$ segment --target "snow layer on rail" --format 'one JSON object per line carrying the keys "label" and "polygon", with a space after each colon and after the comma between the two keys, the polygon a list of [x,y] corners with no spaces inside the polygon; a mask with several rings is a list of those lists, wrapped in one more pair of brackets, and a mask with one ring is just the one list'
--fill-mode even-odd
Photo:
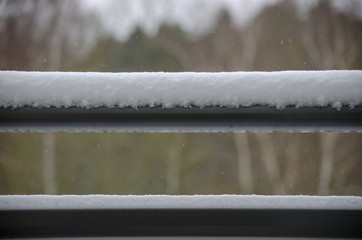
{"label": "snow layer on rail", "polygon": [[43,209],[127,209],[172,208],[184,209],[191,208],[215,208],[248,209],[348,209],[362,209],[362,197],[344,196],[273,196],[251,195],[205,195],[185,196],[155,195],[93,195],[5,195],[0,197],[0,210]]}
{"label": "snow layer on rail", "polygon": [[286,106],[307,107],[331,106],[338,109],[343,105],[353,107],[362,103],[362,71],[295,71],[273,72],[240,72],[196,73],[191,72],[177,73],[166,73],[162,72],[146,73],[114,73],[50,72],[32,72],[0,71],[0,106],[13,108],[26,106],[39,107],[81,107],[85,108],[98,107],[131,107],[135,108],[144,107],[162,106],[166,108],[195,106],[199,107],[214,106],[234,107],[260,105],[271,106],[281,109]]}

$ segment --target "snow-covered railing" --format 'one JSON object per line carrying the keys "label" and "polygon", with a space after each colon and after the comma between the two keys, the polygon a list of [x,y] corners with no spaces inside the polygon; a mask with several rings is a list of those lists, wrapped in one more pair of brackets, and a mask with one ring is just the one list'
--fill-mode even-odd
{"label": "snow-covered railing", "polygon": [[264,131],[275,130],[298,131],[362,131],[362,71],[296,71],[274,72],[237,72],[203,73],[88,73],[62,72],[29,72],[1,71],[0,76],[0,131],[150,131]]}
{"label": "snow-covered railing", "polygon": [[[278,130],[305,131],[362,131],[362,71],[314,71],[205,73],[99,73],[29,72],[1,71],[0,76],[0,131],[246,131]],[[205,236],[316,237],[362,238],[362,201],[360,197],[307,197],[303,196],[287,197],[245,196],[47,196],[0,196],[0,237],[68,237],[131,236]]]}
{"label": "snow-covered railing", "polygon": [[340,238],[362,238],[362,204],[361,197],[321,197],[299,196],[244,196],[232,195],[210,196],[107,196],[101,195],[79,196],[48,196],[37,195],[33,196],[0,196],[0,237],[63,237],[138,236],[209,236],[279,237]]}

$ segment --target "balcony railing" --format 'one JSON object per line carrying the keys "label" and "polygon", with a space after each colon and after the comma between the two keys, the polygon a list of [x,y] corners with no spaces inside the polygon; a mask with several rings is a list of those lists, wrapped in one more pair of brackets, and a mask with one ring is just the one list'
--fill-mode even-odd
{"label": "balcony railing", "polygon": [[362,131],[362,71],[313,71],[263,72],[199,73],[73,73],[41,72],[18,72],[6,71],[0,73],[0,131],[192,131],[284,131]]}
{"label": "balcony railing", "polygon": [[[139,131],[184,131],[188,132],[219,131],[362,131],[362,71],[331,71],[325,72],[246,73],[183,73],[175,74],[159,73],[113,74],[0,72],[0,131]],[[261,237],[362,238],[362,215],[361,198],[356,197],[358,204],[343,208],[284,208],[283,206],[270,208],[261,206],[252,208],[239,207],[225,208],[222,204],[217,207],[190,207],[140,208],[125,208],[121,207],[107,208],[50,208],[46,209],[10,208],[4,207],[4,197],[0,197],[0,237],[98,237],[121,236],[216,236]],[[259,90],[249,86],[254,82],[260,85]],[[295,102],[293,98],[292,89],[295,89]]]}

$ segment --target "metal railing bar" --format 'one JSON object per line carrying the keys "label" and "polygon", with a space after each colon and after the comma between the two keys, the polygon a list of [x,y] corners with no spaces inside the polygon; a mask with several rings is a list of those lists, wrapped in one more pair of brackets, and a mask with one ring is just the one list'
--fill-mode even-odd
{"label": "metal railing bar", "polygon": [[180,131],[189,132],[212,132],[249,131],[353,131],[362,132],[362,106],[351,108],[344,106],[339,110],[329,107],[310,107],[296,108],[292,106],[279,110],[273,107],[258,106],[233,108],[221,107],[210,107],[200,108],[196,107],[184,108],[179,107],[167,109],[159,107],[125,108],[108,108],[104,107],[87,109],[75,107],[65,108],[41,108],[25,107],[13,109],[9,108],[0,108],[0,131],[72,131],[82,131],[97,132],[101,131],[136,132],[151,132],[155,131],[164,132],[176,132]]}
{"label": "metal railing bar", "polygon": [[237,236],[280,237],[325,237],[362,238],[362,231],[361,225],[362,219],[362,210],[328,210],[286,209],[129,209],[53,210],[0,210],[0,237],[62,237],[107,236]]}

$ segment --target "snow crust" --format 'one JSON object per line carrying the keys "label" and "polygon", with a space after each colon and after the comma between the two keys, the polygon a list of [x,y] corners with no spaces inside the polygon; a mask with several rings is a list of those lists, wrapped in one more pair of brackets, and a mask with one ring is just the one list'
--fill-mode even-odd
{"label": "snow crust", "polygon": [[146,106],[151,107],[160,105],[166,108],[195,106],[199,107],[214,106],[234,107],[260,105],[271,106],[281,109],[287,106],[304,107],[317,107],[331,106],[338,109],[345,105],[352,107],[362,104],[362,71],[294,71],[272,72],[230,72],[210,73],[200,72],[166,73],[162,72],[128,73],[54,72],[32,72],[0,71],[0,106],[15,108],[24,106],[41,107],[81,107],[85,108],[98,107],[130,107],[137,108]]}
{"label": "snow crust", "polygon": [[237,209],[338,209],[362,209],[362,197],[348,196],[274,196],[252,195],[199,195],[189,196],[153,195],[60,195],[4,195],[0,197],[0,210],[43,209],[141,209],[152,208],[156,209],[173,208],[181,209],[206,208]]}

